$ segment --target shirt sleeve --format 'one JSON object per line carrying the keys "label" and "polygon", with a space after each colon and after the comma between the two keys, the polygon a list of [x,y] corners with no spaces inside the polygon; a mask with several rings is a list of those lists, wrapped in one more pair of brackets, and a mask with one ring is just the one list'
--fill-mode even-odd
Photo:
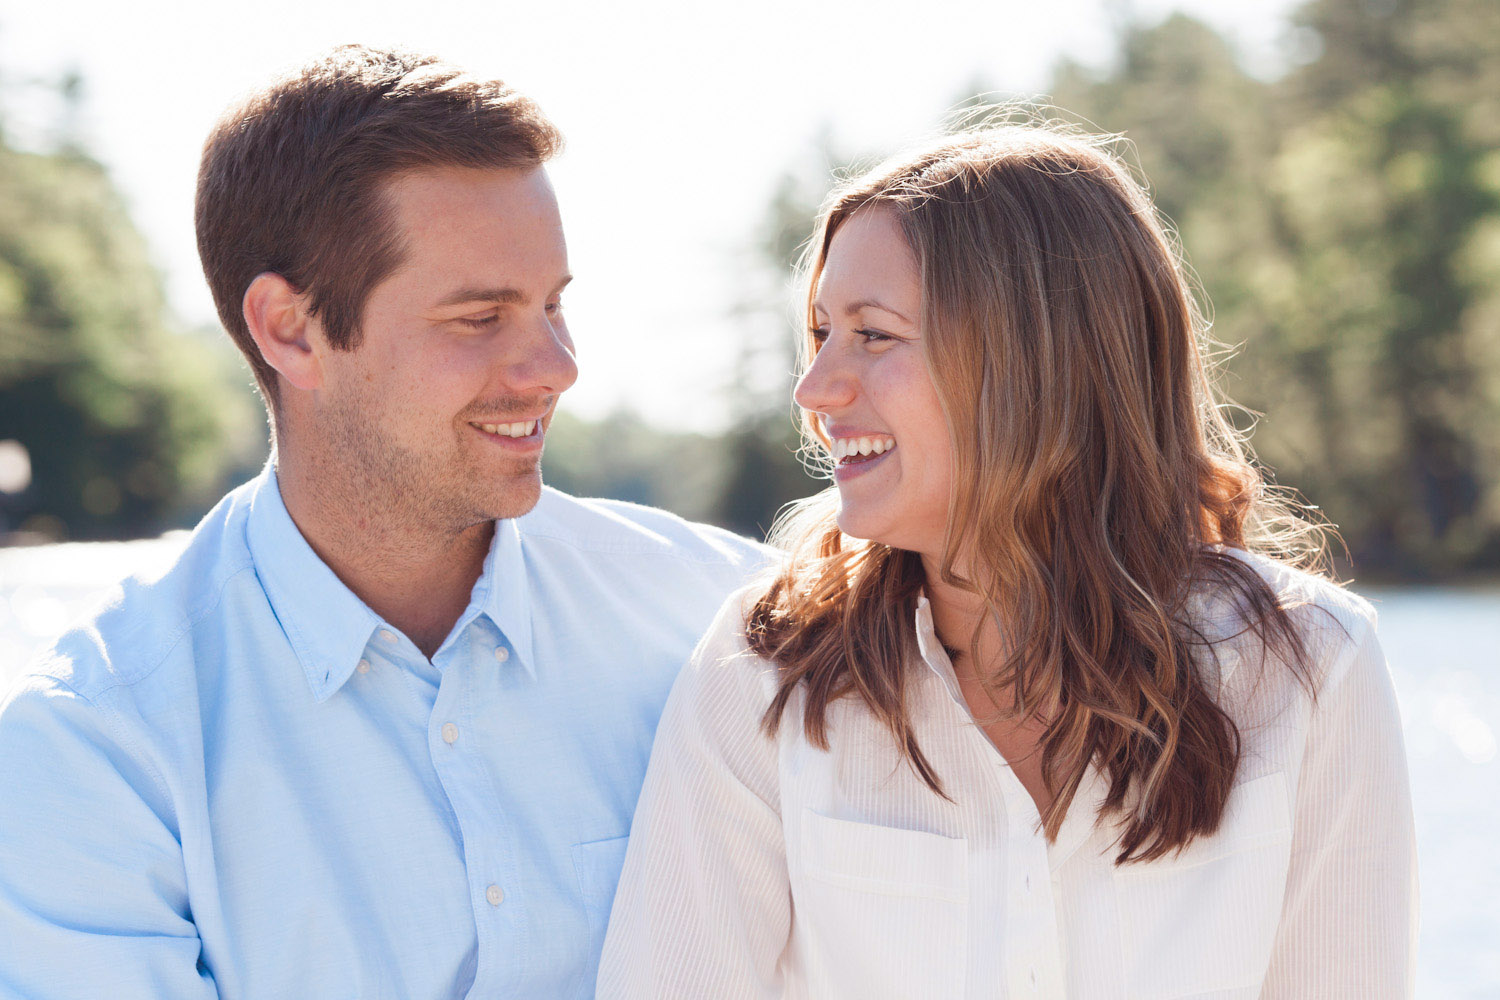
{"label": "shirt sleeve", "polygon": [[1371,622],[1360,616],[1352,628],[1348,651],[1329,673],[1315,701],[1297,794],[1292,851],[1284,908],[1261,998],[1367,998],[1383,1000],[1413,996],[1417,922],[1417,884],[1414,822],[1399,713],[1389,671]]}
{"label": "shirt sleeve", "polygon": [[778,792],[777,743],[760,729],[760,720],[775,683],[773,668],[749,653],[740,634],[744,616],[739,596],[731,598],[675,684],[664,711],[634,822],[602,957],[597,996],[601,998],[715,998],[721,1000],[780,996],[779,960],[789,937],[791,906]]}
{"label": "shirt sleeve", "polygon": [[182,850],[172,828],[165,786],[129,748],[111,714],[53,678],[25,678],[0,705],[0,925],[0,998],[153,1000],[181,1000],[216,997],[213,981],[199,969],[201,943],[190,915]]}

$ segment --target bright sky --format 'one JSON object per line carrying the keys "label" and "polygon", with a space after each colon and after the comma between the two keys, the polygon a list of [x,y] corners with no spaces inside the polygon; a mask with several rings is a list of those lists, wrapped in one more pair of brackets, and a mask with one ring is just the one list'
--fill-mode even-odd
{"label": "bright sky", "polygon": [[1044,86],[1050,66],[1064,54],[1096,65],[1109,57],[1114,23],[1126,7],[1152,21],[1176,6],[1207,20],[1234,38],[1252,67],[1271,67],[1292,0],[1093,0],[932,2],[776,0],[740,5],[682,0],[500,2],[496,0],[224,3],[151,0],[38,3],[0,0],[0,74],[10,94],[11,129],[23,137],[56,109],[18,82],[76,67],[87,83],[82,128],[88,147],[110,168],[153,248],[175,311],[189,325],[217,323],[198,265],[192,227],[192,200],[200,143],[217,115],[239,93],[337,43],[396,44],[440,54],[481,74],[500,77],[537,99],[568,136],[568,151],[550,169],[561,200],[575,280],[566,303],[583,373],[563,405],[579,415],[598,418],[623,405],[666,427],[715,431],[730,418],[722,401],[745,333],[728,315],[747,285],[738,275],[779,176],[806,161],[820,136],[831,135],[839,149],[882,152],[921,136],[977,79],[998,90],[1029,94]]}

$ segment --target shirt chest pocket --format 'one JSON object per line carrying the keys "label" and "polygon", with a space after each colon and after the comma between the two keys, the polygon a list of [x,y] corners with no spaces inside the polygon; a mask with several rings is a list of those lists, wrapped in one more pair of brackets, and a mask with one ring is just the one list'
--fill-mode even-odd
{"label": "shirt chest pocket", "polygon": [[1117,866],[1112,869],[1129,1000],[1176,1000],[1203,995],[1254,997],[1264,976],[1282,908],[1291,841],[1291,823],[1285,779],[1278,772],[1243,783],[1232,791],[1225,816],[1215,836],[1197,839],[1179,854],[1155,862]]}
{"label": "shirt chest pocket", "polygon": [[572,851],[573,859],[589,928],[591,953],[596,959],[602,949],[604,937],[629,840],[629,835],[573,845]]}
{"label": "shirt chest pocket", "polygon": [[966,841],[918,831],[840,820],[806,810],[800,816],[799,862],[793,875],[793,939],[805,962],[812,996],[863,998],[963,995],[967,950],[968,855]]}

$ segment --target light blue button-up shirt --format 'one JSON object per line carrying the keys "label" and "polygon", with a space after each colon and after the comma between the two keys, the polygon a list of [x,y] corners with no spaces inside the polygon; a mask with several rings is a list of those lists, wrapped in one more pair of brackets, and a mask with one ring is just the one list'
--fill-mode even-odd
{"label": "light blue button-up shirt", "polygon": [[174,567],[157,581],[128,580],[94,621],[65,635],[0,704],[0,998],[386,998],[591,996],[604,930],[657,720],[674,676],[725,595],[765,561],[766,550],[732,534],[624,503],[576,500],[548,489],[526,517],[501,522],[468,607],[431,661],[357,598],[311,550],[288,515],[270,467],[208,514]]}

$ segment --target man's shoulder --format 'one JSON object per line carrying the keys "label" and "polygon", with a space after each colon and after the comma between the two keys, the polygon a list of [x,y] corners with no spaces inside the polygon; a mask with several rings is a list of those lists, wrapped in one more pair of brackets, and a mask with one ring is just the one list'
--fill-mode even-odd
{"label": "man's shoulder", "polygon": [[225,496],[196,526],[173,558],[163,564],[141,569],[115,583],[87,614],[44,650],[21,672],[27,677],[63,686],[92,702],[114,687],[137,685],[153,675],[219,607],[226,589],[237,579],[255,570],[244,540],[244,521],[252,493],[248,484]]}
{"label": "man's shoulder", "polygon": [[524,537],[548,539],[579,551],[631,555],[659,555],[688,562],[725,564],[748,569],[765,565],[773,559],[775,549],[717,526],[689,521],[668,511],[618,500],[594,498],[579,498],[545,487],[537,506],[518,521]]}

